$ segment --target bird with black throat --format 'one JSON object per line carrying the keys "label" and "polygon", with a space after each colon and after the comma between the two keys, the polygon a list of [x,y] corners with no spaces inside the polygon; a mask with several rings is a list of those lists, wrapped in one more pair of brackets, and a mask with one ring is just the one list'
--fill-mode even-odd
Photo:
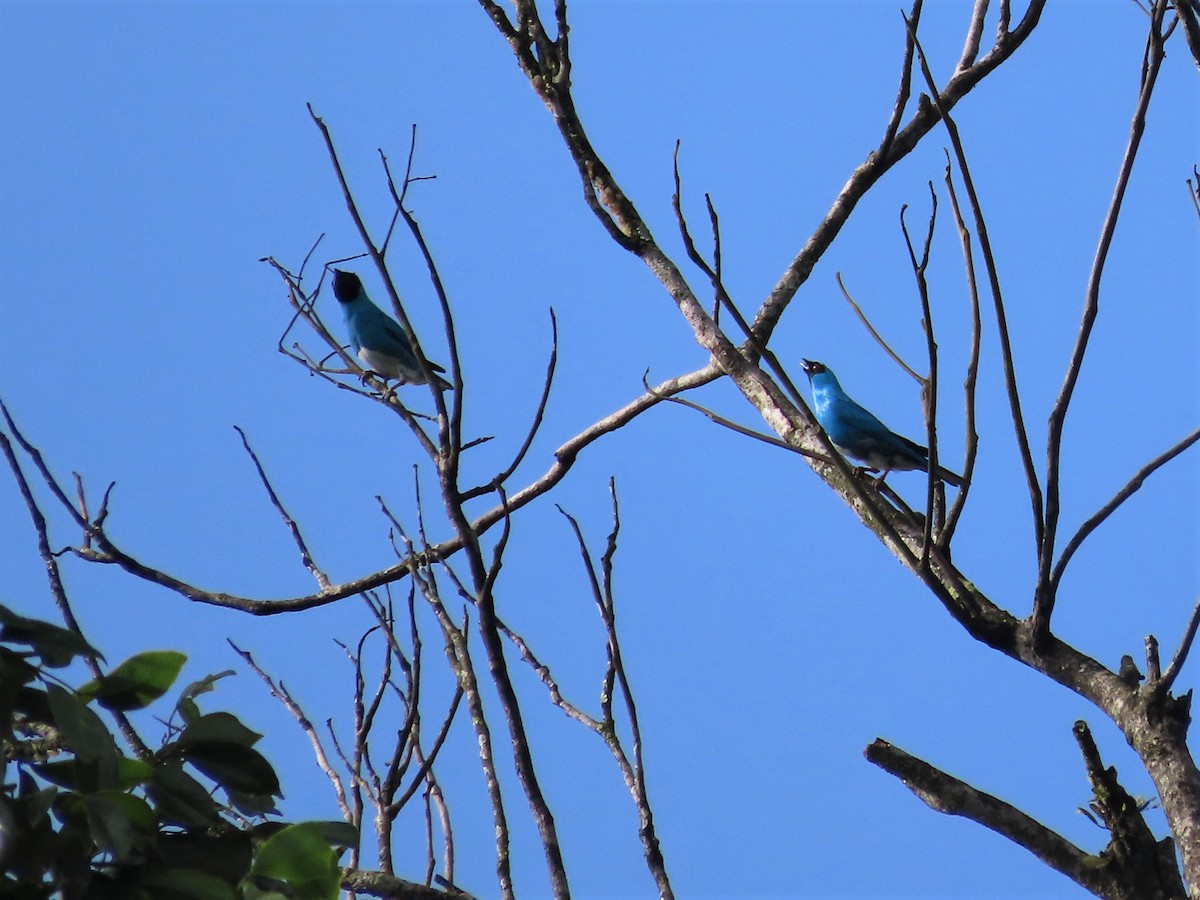
{"label": "bird with black throat", "polygon": [[[395,379],[400,384],[428,384],[426,374],[419,363],[410,337],[404,329],[370,300],[359,277],[355,273],[334,269],[333,292],[341,307],[354,353],[369,371],[388,379]],[[445,371],[442,366],[427,360],[426,365],[441,390],[452,390],[452,385],[438,374]]]}
{"label": "bird with black throat", "polygon": [[[928,449],[890,430],[875,416],[852,399],[842,388],[833,372],[821,362],[803,359],[802,366],[809,379],[813,400],[813,413],[831,441],[843,455],[881,473],[875,478],[878,486],[891,471],[928,470]],[[936,471],[937,477],[953,486],[960,487],[963,483],[962,477],[939,465]]]}

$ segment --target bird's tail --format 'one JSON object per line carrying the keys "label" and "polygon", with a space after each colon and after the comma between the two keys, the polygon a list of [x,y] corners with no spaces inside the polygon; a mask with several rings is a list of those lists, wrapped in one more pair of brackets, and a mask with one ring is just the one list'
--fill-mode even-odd
{"label": "bird's tail", "polygon": [[434,372],[433,376],[439,388],[445,391],[453,390],[453,385],[444,378]]}

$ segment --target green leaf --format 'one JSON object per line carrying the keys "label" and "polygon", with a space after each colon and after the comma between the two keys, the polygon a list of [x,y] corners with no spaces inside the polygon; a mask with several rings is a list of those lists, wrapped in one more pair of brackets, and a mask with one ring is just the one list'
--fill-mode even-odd
{"label": "green leaf", "polygon": [[266,878],[257,878],[253,880],[248,879],[239,886],[244,900],[295,900],[297,895],[293,892],[286,889],[286,886],[278,887],[278,883]]}
{"label": "green leaf", "polygon": [[236,674],[235,670],[225,670],[218,673],[208,675],[201,679],[191,682],[181,693],[181,700],[188,699],[192,699],[201,694],[214,690],[215,682],[222,678]]}
{"label": "green leaf", "polygon": [[75,785],[78,790],[93,791],[114,786],[118,781],[119,755],[114,740],[101,719],[76,696],[55,685],[47,685],[47,696],[52,714],[66,744],[76,754]]}
{"label": "green leaf", "polygon": [[178,748],[183,748],[208,743],[227,743],[250,747],[263,736],[248,728],[235,716],[226,712],[218,712],[202,716],[189,724],[183,731],[174,743]]}
{"label": "green leaf", "polygon": [[116,861],[126,860],[136,847],[146,842],[137,835],[153,834],[156,830],[156,821],[153,813],[147,804],[138,797],[118,791],[106,791],[101,793],[86,795],[81,798],[92,837],[98,847],[112,854]]}
{"label": "green leaf", "polygon": [[208,742],[182,747],[183,757],[200,771],[223,787],[246,794],[257,795],[280,795],[280,785],[273,767],[263,756],[252,748],[235,743],[221,742]]}
{"label": "green leaf", "polygon": [[216,804],[205,788],[182,769],[182,762],[172,761],[155,765],[153,779],[147,787],[147,793],[155,805],[160,819],[165,823],[197,829],[218,825],[221,821]]}
{"label": "green leaf", "polygon": [[336,900],[340,888],[341,872],[336,855],[323,836],[325,823],[311,822],[289,826],[263,843],[256,854],[251,866],[250,879],[260,878],[285,883],[297,900]]}
{"label": "green leaf", "polygon": [[165,869],[179,869],[198,870],[217,877],[232,885],[236,885],[248,873],[252,857],[253,844],[251,835],[243,830],[227,829],[194,829],[187,831],[160,831],[157,838],[156,855]]}
{"label": "green leaf", "polygon": [[182,698],[177,702],[176,709],[184,723],[189,723],[194,721],[200,717],[201,713],[198,705],[191,698]]}
{"label": "green leaf", "polygon": [[318,821],[318,822],[303,823],[320,827],[322,836],[326,843],[334,847],[352,848],[358,845],[359,837],[358,829],[345,821]]}
{"label": "green leaf", "polygon": [[104,707],[113,710],[126,711],[144,708],[164,694],[174,682],[187,658],[184,654],[174,651],[147,651],[129,658],[100,679],[89,682],[79,689],[79,694],[90,699],[94,698]]}
{"label": "green leaf", "polygon": [[245,816],[262,816],[279,813],[272,794],[250,794],[241,792],[231,788],[225,788],[227,795],[230,804],[239,812]]}
{"label": "green leaf", "polygon": [[193,869],[174,869],[163,871],[150,870],[141,880],[141,887],[153,889],[153,896],[159,900],[237,900],[237,893],[233,885],[211,874]]}
{"label": "green leaf", "polygon": [[79,635],[72,631],[43,621],[21,616],[0,604],[0,641],[28,645],[47,667],[60,668],[69,664],[76,655],[103,657]]}
{"label": "green leaf", "polygon": [[111,788],[127,791],[150,780],[154,773],[153,767],[139,760],[117,756],[115,774],[109,784],[98,784],[91,780],[95,773],[94,767],[77,759],[67,759],[32,766],[39,776],[52,784],[68,789],[89,792]]}

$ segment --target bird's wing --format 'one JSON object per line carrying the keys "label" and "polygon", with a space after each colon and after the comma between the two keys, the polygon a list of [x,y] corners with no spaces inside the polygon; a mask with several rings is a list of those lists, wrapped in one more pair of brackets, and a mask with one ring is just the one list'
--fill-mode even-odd
{"label": "bird's wing", "polygon": [[363,345],[372,350],[387,354],[399,360],[405,365],[416,367],[416,361],[408,335],[395,321],[373,304],[369,303],[359,311],[362,317],[360,338]]}
{"label": "bird's wing", "polygon": [[847,398],[834,405],[831,426],[826,429],[834,443],[861,458],[905,458],[922,465],[928,457],[924,447],[891,431],[875,415]]}

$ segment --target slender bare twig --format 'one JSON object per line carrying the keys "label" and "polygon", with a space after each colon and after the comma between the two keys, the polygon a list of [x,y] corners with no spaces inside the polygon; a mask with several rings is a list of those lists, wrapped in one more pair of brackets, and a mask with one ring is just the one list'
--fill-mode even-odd
{"label": "slender bare twig", "polygon": [[1200,440],[1200,429],[1197,429],[1176,444],[1141,468],[1117,494],[1080,526],[1074,536],[1069,540],[1053,570],[1052,577],[1052,590],[1056,592],[1068,562],[1086,538],[1130,497],[1139,490],[1147,478],[1157,470],[1181,454]]}
{"label": "slender bare twig", "polygon": [[[505,484],[526,456],[541,426],[548,403],[556,369],[558,346],[557,318],[554,311],[551,307],[549,311],[551,326],[551,348],[543,384],[543,389],[528,431],[522,444],[509,465],[492,480],[494,484]],[[470,491],[463,494],[463,500],[470,499]]]}
{"label": "slender bare twig", "polygon": [[455,855],[453,834],[449,812],[443,793],[432,770],[427,775],[428,782],[426,795],[431,799],[432,803],[438,814],[440,824],[443,834],[443,876],[434,878],[444,885],[453,885],[455,870]]}
{"label": "slender bare twig", "polygon": [[[426,264],[427,272],[439,303],[448,350],[451,383],[455,389],[448,420],[444,393],[437,388],[437,380],[414,340],[417,357],[434,398],[439,420],[439,446],[446,464],[457,467],[457,455],[461,450],[462,405],[461,401],[463,382],[456,332],[452,311],[445,288],[432,253],[416,219],[403,203],[412,180],[411,173],[416,145],[416,127],[413,127],[405,180],[402,191],[398,194],[385,156],[381,153],[390,191],[396,206],[396,211],[405,223]],[[406,319],[394,287],[389,280],[389,288],[393,301],[393,305],[410,335],[415,333]]]}
{"label": "slender bare twig", "polygon": [[[845,461],[816,421],[815,417],[788,374],[775,356],[757,336],[726,290],[715,269],[707,263],[695,247],[682,210],[682,181],[676,155],[674,167],[674,184],[673,207],[689,259],[709,277],[720,303],[726,308],[745,337],[747,346],[766,364],[794,407],[811,427],[822,453],[803,453],[807,458],[831,460],[834,468],[843,478],[850,497],[864,508],[871,511],[871,519],[877,524],[880,535],[905,564],[916,570],[917,557],[878,505],[877,494],[854,475],[854,469]],[[708,207],[714,230],[719,229],[716,213],[710,201]],[[730,343],[722,333],[721,338],[724,343]],[[722,363],[728,372],[728,363]]]}
{"label": "slender bare twig", "polygon": [[235,425],[234,428],[240,436],[244,448],[250,457],[273,506],[280,515],[289,530],[301,556],[302,563],[314,577],[320,589],[327,590],[330,585],[327,575],[316,565],[297,524],[284,507],[269,480],[256,453],[251,447],[242,428]]}
{"label": "slender bare twig", "polygon": [[[889,155],[911,93],[912,72],[914,44],[911,34],[906,30],[905,39],[905,48],[902,65],[900,82],[891,115],[885,128],[884,136],[875,154],[876,158],[886,159]],[[915,0],[909,15],[916,31],[923,8],[923,0]]]}
{"label": "slender bare twig", "polygon": [[[895,133],[894,139],[881,147],[886,153],[874,152],[854,171],[833,202],[822,221],[784,272],[755,317],[754,331],[762,340],[768,338],[801,285],[806,281],[816,264],[840,232],[861,199],[885,173],[911,152],[937,123],[941,112],[949,111],[981,81],[1016,52],[1036,27],[1045,5],[1045,0],[1032,0],[1016,28],[1009,30],[1006,26],[999,29],[996,42],[986,54],[968,67],[958,69],[938,95],[935,89],[936,102],[932,104],[923,100],[907,123]],[[906,82],[902,82],[901,93],[907,90]],[[915,36],[915,31],[909,27],[908,32]]]}
{"label": "slender bare twig", "polygon": [[445,615],[439,600],[436,604],[430,601],[447,637],[446,648],[447,657],[463,688],[480,749],[479,756],[492,809],[496,836],[497,853],[496,866],[501,895],[508,900],[513,900],[514,896],[511,872],[510,837],[500,786],[494,763],[495,758],[489,727],[485,718],[480,691],[465,634],[466,620],[461,629],[454,626]]}
{"label": "slender bare twig", "polygon": [[[646,786],[642,739],[636,704],[623,662],[616,624],[615,597],[613,587],[613,562],[617,550],[620,527],[619,505],[614,480],[610,479],[609,486],[612,503],[613,526],[608,536],[598,572],[578,521],[559,506],[559,511],[568,521],[575,535],[593,597],[605,628],[607,660],[600,700],[602,719],[592,725],[593,730],[602,737],[618,764],[639,816],[639,833],[647,866],[664,900],[674,897],[655,827]],[[613,712],[613,686],[618,688],[626,711],[633,747],[632,763],[622,746]]]}
{"label": "slender bare twig", "polygon": [[1048,420],[1045,519],[1045,534],[1039,550],[1038,584],[1032,619],[1035,637],[1048,632],[1055,601],[1055,581],[1052,574],[1054,547],[1060,512],[1060,479],[1062,436],[1067,413],[1082,367],[1090,336],[1098,314],[1101,281],[1129,181],[1144,131],[1147,111],[1164,55],[1162,24],[1169,0],[1156,0],[1153,6],[1143,64],[1139,96],[1131,122],[1129,138],[1120,166],[1113,195],[1106,213],[1085,293],[1085,301],[1079,330],[1064,380]]}
{"label": "slender bare twig", "polygon": [[[985,20],[990,0],[976,0],[962,55],[958,64],[958,70],[967,68],[973,64],[977,58]],[[909,15],[915,31],[917,23],[915,16]]]}
{"label": "slender bare twig", "polygon": [[[821,461],[832,465],[832,458],[785,441],[773,435],[760,432],[732,421],[697,403],[678,397],[662,397],[665,401],[692,409],[700,413],[716,424],[743,435],[781,449]],[[654,391],[643,376],[643,385],[647,391]]]}
{"label": "slender bare twig", "polygon": [[[983,255],[996,316],[1006,386],[1012,419],[1026,478],[1034,522],[1035,542],[1039,552],[1043,544],[1044,526],[1043,496],[1034,463],[1020,402],[1011,343],[998,272],[981,206],[967,162],[965,150],[955,123],[949,114],[950,109],[941,98],[919,39],[913,33],[922,73],[933,97],[933,103],[947,130],[964,183]],[[1034,9],[1031,5],[1027,18]]]}
{"label": "slender bare twig", "polygon": [[[918,260],[905,220],[906,204],[900,208],[900,223],[916,282],[922,310],[922,324],[926,336],[929,373],[928,379],[921,379],[922,395],[928,451],[926,508],[922,542],[921,569],[927,570],[935,531],[940,530],[942,516],[944,512],[944,494],[939,494],[941,483],[938,473],[937,435],[936,428],[938,377],[938,359],[926,273],[930,258],[931,245],[935,231],[937,208],[937,196],[930,181],[931,208],[922,254]],[[942,503],[937,502],[940,495],[943,499]]]}
{"label": "slender bare twig", "polygon": [[510,738],[514,765],[538,830],[544,853],[552,891],[559,900],[569,897],[570,890],[555,821],[543,792],[533,760],[524,718],[504,653],[504,648],[498,621],[494,588],[511,525],[506,495],[499,484],[501,503],[505,510],[502,535],[495,547],[490,565],[485,564],[477,533],[473,532],[460,502],[456,501],[456,486],[449,480],[450,468],[448,464],[439,472],[446,510],[463,543],[463,550],[470,572],[475,604],[478,610],[477,629],[487,654],[489,672],[503,711]]}
{"label": "slender bare twig", "polygon": [[1183,25],[1186,42],[1198,68],[1200,68],[1200,3],[1195,0],[1176,0],[1174,5],[1177,18]]}
{"label": "slender bare twig", "polygon": [[976,389],[982,337],[981,312],[970,234],[964,221],[953,182],[948,151],[944,178],[947,188],[964,258],[964,263],[972,320],[971,343],[964,385],[965,438],[966,444],[963,471],[963,482],[947,515],[945,525],[939,537],[939,546],[944,547],[948,546],[963,510],[970,490],[978,448],[978,434],[976,428]]}
{"label": "slender bare twig", "polygon": [[[310,116],[320,132],[351,218],[370,257],[381,277],[392,302],[393,310],[411,341],[415,357],[438,407],[440,417],[444,417],[445,407],[436,380],[422,349],[419,340],[404,309],[383,257],[371,238],[350,188],[338,156],[328,127],[309,104],[308,109]],[[409,414],[404,420],[422,448],[431,459],[438,459],[438,449],[425,431]],[[398,401],[391,404],[398,412],[402,409]]]}
{"label": "slender bare twig", "polygon": [[[88,646],[85,636],[73,611],[61,574],[57,559],[50,546],[48,524],[34,496],[7,435],[0,431],[0,447],[12,472],[35,529],[39,552],[45,566],[48,583],[52,597],[66,627]],[[109,710],[127,745],[140,760],[151,759],[152,752],[124,713],[118,710]],[[83,656],[84,661],[95,680],[104,677],[99,655],[86,652]],[[10,430],[27,454],[33,449],[27,445],[18,431],[4,403],[0,400],[0,408]],[[104,503],[106,507],[108,495],[106,491]],[[35,464],[41,459],[38,455]]]}
{"label": "slender bare twig", "polygon": [[1178,650],[1157,684],[1155,689],[1165,695],[1171,688],[1190,652],[1197,630],[1200,626],[1200,599],[1194,608],[1190,617]]}
{"label": "slender bare twig", "polygon": [[283,686],[279,684],[257,664],[250,652],[242,649],[231,639],[226,639],[230,646],[242,659],[245,664],[265,683],[271,695],[278,700],[288,711],[308,738],[318,765],[333,787],[339,808],[346,822],[357,825],[359,820],[355,818],[350,806],[343,782],[330,760],[322,742],[313,724],[304,713],[300,705]]}
{"label": "slender bare twig", "polygon": [[[320,607],[408,577],[410,573],[409,561],[405,560],[350,581],[332,585],[326,591],[278,600],[263,600],[200,588],[144,563],[120,549],[99,525],[99,519],[90,522],[80,515],[35,449],[31,456],[41,476],[57,499],[82,529],[97,542],[97,549],[75,548],[72,552],[89,561],[116,565],[138,578],[171,590],[192,601],[239,610],[254,615],[272,615]],[[554,454],[555,460],[544,473],[508,498],[508,510],[516,511],[551,490],[567,476],[581,452],[600,438],[617,430],[670,396],[710,383],[721,375],[720,367],[711,363],[695,371],[668,379],[615,411],[599,419],[558,447]],[[420,553],[420,560],[429,561],[445,559],[462,549],[462,538],[455,536],[435,545],[425,547]],[[505,515],[503,506],[496,506],[472,520],[471,529],[482,535]]]}
{"label": "slender bare twig", "polygon": [[899,356],[879,333],[850,293],[844,282],[841,272],[836,272],[835,278],[843,296],[856,314],[860,321],[879,345],[895,363],[911,377],[920,384],[924,385],[924,379],[917,373]]}
{"label": "slender bare twig", "polygon": [[[467,631],[469,616],[464,608],[462,626],[456,626],[445,607],[432,569],[426,569],[422,576],[420,559],[430,560],[430,549],[425,535],[423,506],[418,493],[418,532],[423,546],[419,553],[410,539],[400,531],[406,546],[403,558],[410,577],[434,614],[445,638],[444,649],[449,666],[464,694],[479,747],[479,759],[492,809],[496,840],[496,870],[501,896],[508,900],[514,899],[511,865],[511,840],[500,783],[496,770],[491,730],[486,718],[477,675],[470,653]],[[439,561],[463,594],[466,590],[444,557]]]}
{"label": "slender bare twig", "polygon": [[[460,684],[456,689],[442,724],[428,754],[418,752],[418,767],[408,788],[388,806],[388,813],[393,816],[400,811],[423,783],[427,783],[429,773],[446,739],[465,691]],[[419,745],[414,744],[414,750],[418,749]]]}

